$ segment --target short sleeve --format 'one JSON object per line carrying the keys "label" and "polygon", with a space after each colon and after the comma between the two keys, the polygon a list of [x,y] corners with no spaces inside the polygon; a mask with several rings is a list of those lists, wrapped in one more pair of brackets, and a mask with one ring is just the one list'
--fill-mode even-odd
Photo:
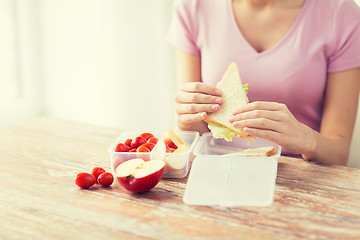
{"label": "short sleeve", "polygon": [[335,46],[332,53],[329,58],[328,65],[328,72],[336,72],[348,70],[358,67],[360,67],[360,9],[358,5],[353,1],[346,1],[339,10],[339,14],[338,14],[336,19],[334,36],[335,40]]}
{"label": "short sleeve", "polygon": [[200,50],[196,43],[197,32],[196,19],[196,0],[175,0],[173,7],[173,13],[170,27],[168,31],[166,36],[166,40],[172,44],[177,48],[194,55],[200,55]]}

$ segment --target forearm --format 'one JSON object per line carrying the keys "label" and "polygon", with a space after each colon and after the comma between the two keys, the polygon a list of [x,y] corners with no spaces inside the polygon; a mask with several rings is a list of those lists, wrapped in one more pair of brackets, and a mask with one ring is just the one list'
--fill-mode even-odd
{"label": "forearm", "polygon": [[343,165],[347,165],[348,161],[350,146],[350,141],[341,136],[335,136],[327,137],[313,130],[311,130],[308,147],[302,155],[305,160],[309,160],[321,163]]}

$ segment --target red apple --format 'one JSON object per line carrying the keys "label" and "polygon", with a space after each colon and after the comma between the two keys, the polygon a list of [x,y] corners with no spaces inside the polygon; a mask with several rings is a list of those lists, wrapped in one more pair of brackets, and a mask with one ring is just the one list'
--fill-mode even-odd
{"label": "red apple", "polygon": [[171,151],[170,147],[161,139],[159,139],[155,145],[152,150],[153,153],[170,153]]}
{"label": "red apple", "polygon": [[117,179],[121,186],[122,186],[129,191],[136,192],[143,192],[148,191],[157,185],[161,179],[164,173],[164,169],[165,165],[164,161],[160,160],[146,161],[146,163],[143,159],[137,158],[126,161],[119,165],[116,170]]}
{"label": "red apple", "polygon": [[169,138],[164,138],[164,142],[172,149],[176,149],[177,147],[177,145]]}
{"label": "red apple", "polygon": [[170,129],[168,129],[164,135],[163,138],[166,143],[167,143],[170,148],[172,148],[176,149],[182,145],[188,145],[176,134]]}
{"label": "red apple", "polygon": [[182,174],[186,166],[188,158],[187,160],[187,157],[189,156],[182,154],[175,154],[177,153],[185,152],[189,150],[189,146],[186,144],[184,144],[180,146],[173,152],[174,154],[170,154],[165,156],[164,160],[166,165],[165,168],[165,174],[169,172],[173,173],[171,174],[176,174],[178,171],[180,175],[181,174]]}

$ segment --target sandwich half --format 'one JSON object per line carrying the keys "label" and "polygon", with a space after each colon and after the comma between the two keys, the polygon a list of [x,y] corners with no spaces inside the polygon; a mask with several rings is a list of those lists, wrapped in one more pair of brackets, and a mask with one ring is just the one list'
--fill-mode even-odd
{"label": "sandwich half", "polygon": [[215,86],[223,92],[222,96],[223,102],[219,111],[211,113],[210,112],[205,120],[208,124],[208,127],[212,133],[215,138],[222,138],[228,141],[232,141],[233,136],[250,140],[255,140],[255,137],[253,137],[243,131],[242,128],[237,128],[232,125],[229,121],[232,116],[232,113],[240,107],[249,103],[249,101],[246,95],[247,91],[247,84],[245,89],[240,77],[238,68],[236,63],[232,62],[227,69],[222,78]]}
{"label": "sandwich half", "polygon": [[269,147],[264,147],[254,148],[244,149],[239,151],[226,154],[226,155],[231,156],[245,156],[264,157],[268,157],[274,155],[276,155],[276,150],[274,146],[267,146]]}

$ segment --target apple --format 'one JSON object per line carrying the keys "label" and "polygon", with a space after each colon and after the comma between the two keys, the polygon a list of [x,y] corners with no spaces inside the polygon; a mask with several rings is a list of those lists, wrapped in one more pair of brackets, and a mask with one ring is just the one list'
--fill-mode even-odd
{"label": "apple", "polygon": [[170,129],[168,129],[163,136],[163,139],[166,144],[171,148],[177,149],[180,146],[184,144],[188,145],[183,141],[183,140]]}
{"label": "apple", "polygon": [[164,173],[165,163],[164,161],[160,160],[145,161],[140,158],[136,158],[127,161],[119,165],[116,169],[116,173],[117,179],[121,186],[122,186],[129,191],[134,192],[145,192],[150,190],[156,186],[162,178]]}
{"label": "apple", "polygon": [[171,150],[167,144],[161,139],[159,139],[155,146],[153,148],[150,154],[150,160],[164,160],[165,156],[167,153],[171,153]]}

